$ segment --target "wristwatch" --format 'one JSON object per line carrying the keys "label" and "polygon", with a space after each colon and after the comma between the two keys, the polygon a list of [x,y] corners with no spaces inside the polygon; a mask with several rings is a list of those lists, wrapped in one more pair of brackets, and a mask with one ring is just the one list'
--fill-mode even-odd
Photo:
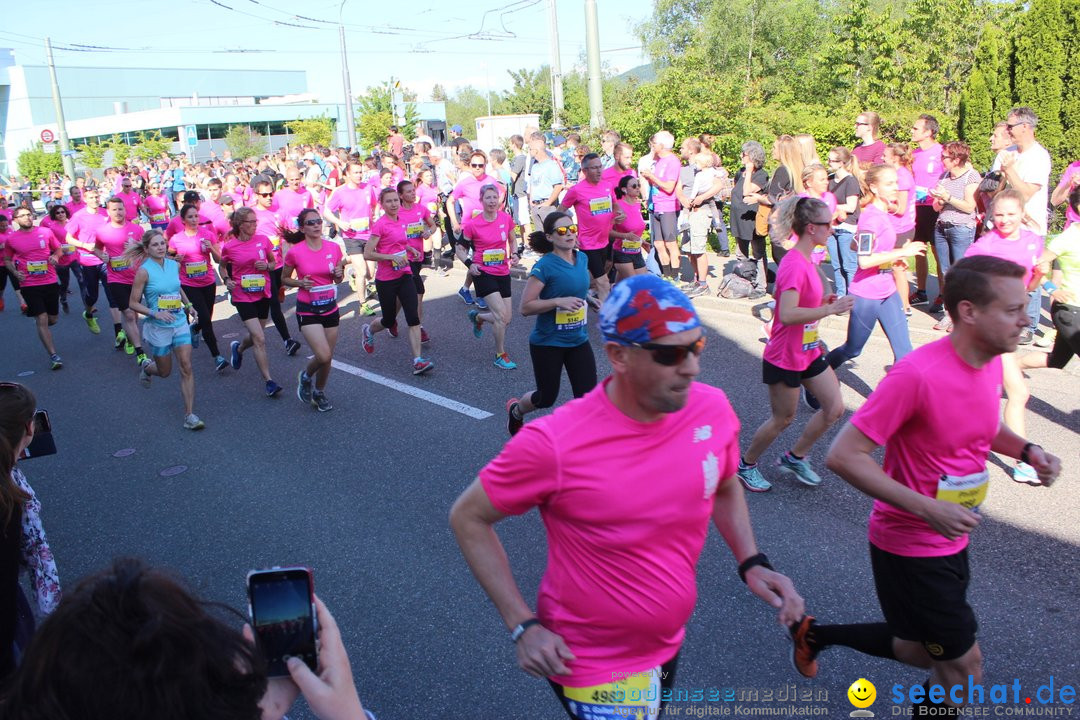
{"label": "wristwatch", "polygon": [[513,643],[516,643],[526,631],[526,630],[534,625],[539,625],[540,621],[534,617],[519,624],[513,629],[510,636]]}

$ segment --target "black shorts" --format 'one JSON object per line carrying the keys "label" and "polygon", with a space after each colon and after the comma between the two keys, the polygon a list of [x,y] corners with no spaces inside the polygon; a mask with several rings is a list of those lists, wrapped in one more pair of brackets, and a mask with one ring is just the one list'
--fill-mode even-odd
{"label": "black shorts", "polygon": [[903,247],[906,243],[913,240],[915,235],[915,228],[901,233],[897,234],[894,248],[897,249]]}
{"label": "black shorts", "polygon": [[414,284],[418,295],[425,295],[425,285],[424,280],[420,273],[423,265],[423,261],[410,261],[410,266],[412,273]]}
{"label": "black shorts", "polygon": [[366,243],[366,239],[342,237],[342,239],[347,255],[363,255],[364,250]]}
{"label": "black shorts", "polygon": [[630,253],[624,253],[620,251],[613,251],[613,262],[616,264],[631,264],[636,269],[643,269],[646,265],[645,259],[643,253],[639,251]]}
{"label": "black shorts", "polygon": [[791,388],[799,388],[804,380],[815,377],[830,367],[825,354],[823,354],[816,358],[804,371],[787,370],[774,365],[763,359],[763,382],[769,386],[780,382]]}
{"label": "black shorts", "polygon": [[597,278],[606,274],[607,270],[607,264],[611,257],[611,252],[610,247],[604,247],[591,250],[583,250],[588,260],[588,268],[590,273],[593,278]]}
{"label": "black shorts", "polygon": [[232,302],[241,320],[245,322],[252,319],[266,320],[269,316],[270,306],[270,298],[265,297],[253,302]]}
{"label": "black shorts", "polygon": [[130,297],[133,285],[114,282],[107,282],[107,292],[110,302],[110,307],[115,308],[121,311],[129,310]]}
{"label": "black shorts", "polygon": [[970,577],[967,550],[951,555],[936,557],[911,557],[895,555],[871,545],[870,550],[872,567],[878,599],[891,633],[900,639],[921,643],[934,660],[953,660],[967,653],[976,642],[977,623],[975,615],[966,598]]}
{"label": "black shorts", "polygon": [[321,315],[317,315],[297,314],[296,316],[299,328],[302,328],[309,325],[320,325],[325,328],[335,328],[339,326],[340,322],[340,313],[337,307],[332,312]]}
{"label": "black shorts", "polygon": [[31,286],[23,285],[21,289],[23,299],[27,306],[26,315],[36,317],[43,314],[54,316],[58,315],[59,309],[59,286],[55,283]]}
{"label": "black shorts", "polygon": [[939,213],[935,211],[932,205],[916,205],[916,224],[914,236],[914,240],[923,242],[930,246],[933,246],[935,227]]}
{"label": "black shorts", "polygon": [[492,275],[482,271],[479,275],[473,277],[473,282],[475,293],[477,296],[482,298],[494,293],[498,293],[504,298],[511,298],[511,278],[509,274],[505,275]]}
{"label": "black shorts", "polygon": [[661,213],[653,212],[652,217],[658,240],[662,240],[666,242],[675,242],[678,240],[677,233],[677,225],[678,213],[674,211]]}

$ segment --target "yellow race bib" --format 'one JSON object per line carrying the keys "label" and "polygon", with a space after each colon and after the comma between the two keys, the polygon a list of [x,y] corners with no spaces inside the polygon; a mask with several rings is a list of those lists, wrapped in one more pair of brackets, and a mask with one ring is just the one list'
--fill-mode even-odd
{"label": "yellow race bib", "polygon": [[[651,670],[637,673],[629,673],[627,677],[608,683],[586,687],[564,687],[563,691],[574,717],[584,720],[616,718],[625,718],[629,720],[656,718],[659,711],[661,689],[660,676],[660,666]],[[613,672],[613,677],[619,675]]]}
{"label": "yellow race bib", "polygon": [[589,200],[590,215],[597,216],[612,213],[612,202],[610,197],[598,197]]}
{"label": "yellow race bib", "polygon": [[370,221],[368,217],[361,217],[359,218],[355,218],[349,221],[349,227],[354,231],[364,231],[368,230]]}
{"label": "yellow race bib", "polygon": [[157,310],[166,312],[179,311],[182,307],[182,302],[180,293],[163,293],[158,296],[157,303]]}
{"label": "yellow race bib", "polygon": [[130,260],[122,256],[118,257],[111,257],[109,261],[109,266],[112,271],[119,272],[130,270],[132,267]]}
{"label": "yellow race bib", "polygon": [[406,227],[406,234],[408,239],[420,239],[423,235],[424,224],[421,222],[414,222],[412,223],[408,223]]}
{"label": "yellow race bib", "polygon": [[39,261],[27,261],[26,268],[27,275],[35,277],[46,275],[48,270],[48,261],[43,260]]}
{"label": "yellow race bib", "polygon": [[585,326],[587,318],[587,305],[583,305],[582,307],[576,310],[568,310],[556,309],[555,314],[556,331],[566,331],[578,329]]}
{"label": "yellow race bib", "polygon": [[804,324],[802,340],[802,347],[803,351],[808,351],[817,347],[819,343],[819,332],[818,328],[819,320],[812,323]]}
{"label": "yellow race bib", "polygon": [[634,252],[638,252],[641,250],[642,242],[641,238],[637,237],[631,239],[623,239],[621,243],[622,252],[627,253]]}
{"label": "yellow race bib", "polygon": [[506,254],[504,249],[501,248],[497,249],[488,249],[483,251],[482,256],[482,261],[485,266],[489,266],[500,265],[504,263],[506,259]]}
{"label": "yellow race bib", "polygon": [[241,287],[244,292],[253,293],[261,293],[265,290],[267,282],[266,276],[259,274],[245,274],[241,276]]}
{"label": "yellow race bib", "polygon": [[988,489],[989,474],[984,470],[980,472],[965,476],[956,476],[942,475],[939,480],[936,499],[959,504],[969,509],[977,511],[978,507],[984,502]]}
{"label": "yellow race bib", "polygon": [[189,262],[185,263],[185,273],[188,278],[193,278],[204,277],[208,271],[208,264],[204,259],[203,261]]}

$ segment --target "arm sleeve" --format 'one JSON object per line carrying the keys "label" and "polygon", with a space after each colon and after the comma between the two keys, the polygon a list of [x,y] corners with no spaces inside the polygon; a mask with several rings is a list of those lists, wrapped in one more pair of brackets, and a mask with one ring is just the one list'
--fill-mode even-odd
{"label": "arm sleeve", "polygon": [[558,491],[559,473],[552,442],[543,428],[531,422],[505,446],[502,452],[480,471],[478,477],[494,507],[503,513],[510,515],[520,515],[535,507],[542,505]]}

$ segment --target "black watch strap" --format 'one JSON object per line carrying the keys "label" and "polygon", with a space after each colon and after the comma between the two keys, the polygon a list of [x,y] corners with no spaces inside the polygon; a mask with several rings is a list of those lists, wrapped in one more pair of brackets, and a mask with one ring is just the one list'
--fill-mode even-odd
{"label": "black watch strap", "polygon": [[526,631],[526,630],[534,625],[539,625],[540,621],[534,617],[523,622],[516,626],[511,632],[511,640],[516,644]]}

